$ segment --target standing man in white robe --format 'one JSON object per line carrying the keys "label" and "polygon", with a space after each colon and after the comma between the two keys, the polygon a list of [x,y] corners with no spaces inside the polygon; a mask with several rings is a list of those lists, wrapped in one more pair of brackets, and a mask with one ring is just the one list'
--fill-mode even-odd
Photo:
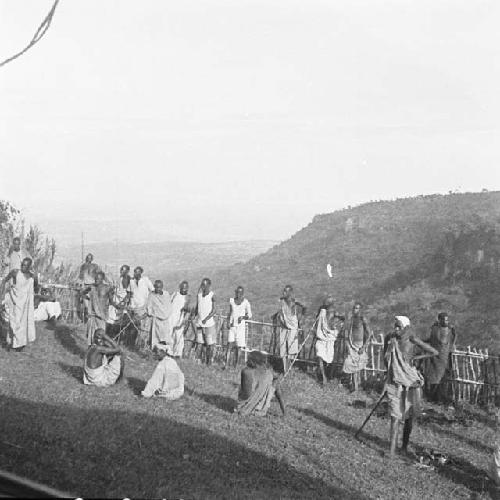
{"label": "standing man in white robe", "polygon": [[229,299],[230,307],[228,323],[229,328],[228,337],[228,341],[225,366],[229,365],[231,351],[234,351],[234,368],[238,365],[240,349],[246,348],[246,321],[252,318],[251,306],[249,302],[244,296],[244,290],[242,286],[238,286],[235,291],[235,297]]}
{"label": "standing man in white robe", "polygon": [[188,294],[189,286],[188,281],[182,281],[179,286],[179,291],[175,292],[171,298],[172,310],[171,314],[169,318],[170,324],[170,329],[172,337],[172,354],[175,359],[183,356],[184,344],[184,332],[190,313],[190,295]]}
{"label": "standing man in white robe", "polygon": [[134,323],[139,330],[136,343],[143,345],[147,344],[149,329],[149,321],[146,312],[146,307],[149,295],[154,289],[152,282],[147,276],[143,276],[143,269],[141,266],[137,266],[134,270],[134,275],[130,282],[130,286],[132,295],[130,305],[133,317],[134,317]]}
{"label": "standing man in white robe", "polygon": [[33,342],[36,337],[34,314],[34,297],[35,289],[39,287],[36,278],[31,271],[32,261],[30,258],[24,258],[19,269],[14,269],[2,280],[0,288],[1,290],[0,296],[4,297],[5,283],[10,282],[10,288],[5,299],[5,305],[8,311],[9,331],[9,337],[8,342],[11,348],[18,352],[22,351],[29,342]]}
{"label": "standing man in white robe", "polygon": [[334,307],[334,302],[332,297],[328,297],[320,308],[317,319],[315,346],[316,354],[318,365],[319,375],[321,375],[323,387],[327,382],[327,378],[325,366],[330,367],[334,357],[334,348],[336,340],[345,318],[336,313]]}

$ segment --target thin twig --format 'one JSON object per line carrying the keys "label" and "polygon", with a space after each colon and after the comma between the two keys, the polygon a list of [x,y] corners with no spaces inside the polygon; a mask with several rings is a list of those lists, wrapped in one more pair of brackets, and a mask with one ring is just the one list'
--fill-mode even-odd
{"label": "thin twig", "polygon": [[51,23],[57,6],[60,0],[55,0],[50,10],[38,28],[28,45],[23,49],[17,53],[10,57],[0,62],[0,67],[1,67],[14,60],[21,56],[37,43],[38,43],[41,39],[46,33]]}

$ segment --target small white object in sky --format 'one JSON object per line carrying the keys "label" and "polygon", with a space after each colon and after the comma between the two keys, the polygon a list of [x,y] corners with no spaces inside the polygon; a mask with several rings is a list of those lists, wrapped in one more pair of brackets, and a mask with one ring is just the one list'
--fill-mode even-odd
{"label": "small white object in sky", "polygon": [[326,268],[328,276],[331,278],[333,277],[332,269],[333,269],[331,264],[329,263],[328,263]]}

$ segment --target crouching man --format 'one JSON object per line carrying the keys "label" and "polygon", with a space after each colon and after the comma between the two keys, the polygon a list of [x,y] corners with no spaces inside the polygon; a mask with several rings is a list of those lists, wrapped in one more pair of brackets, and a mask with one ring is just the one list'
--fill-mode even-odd
{"label": "crouching man", "polygon": [[277,379],[273,370],[267,366],[267,358],[265,354],[259,351],[253,351],[248,354],[247,365],[241,372],[241,385],[238,397],[238,403],[235,411],[242,416],[250,415],[265,416],[269,410],[272,400],[275,395],[279,403],[283,415],[285,415],[285,406]]}
{"label": "crouching man", "polygon": [[171,400],[179,399],[184,393],[184,376],[173,356],[173,351],[171,345],[166,345],[158,344],[156,349],[160,360],[155,369],[145,388],[141,393],[142,397],[149,398],[156,396]]}
{"label": "crouching man", "polygon": [[[403,429],[402,446],[401,450],[406,453],[414,421],[420,412],[421,390],[424,381],[421,375],[413,365],[414,361],[438,355],[438,351],[418,338],[410,327],[410,320],[405,316],[395,316],[395,330],[385,337],[384,355],[387,371],[387,380],[385,388],[389,401],[389,407],[391,419],[390,442],[390,456],[394,457],[396,452],[400,423],[404,423]],[[427,354],[414,356],[413,352],[415,345]]]}
{"label": "crouching man", "polygon": [[99,328],[94,333],[94,341],[89,347],[85,356],[83,382],[87,385],[94,385],[100,387],[105,387],[110,386],[116,383],[122,378],[124,369],[124,362],[121,349],[110,337],[106,335],[103,329]]}

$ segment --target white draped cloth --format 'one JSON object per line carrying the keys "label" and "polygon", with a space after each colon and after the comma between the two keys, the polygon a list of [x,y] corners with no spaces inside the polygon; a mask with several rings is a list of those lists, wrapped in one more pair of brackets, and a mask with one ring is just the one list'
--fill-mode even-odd
{"label": "white draped cloth", "polygon": [[174,400],[180,398],[184,392],[184,375],[174,359],[166,355],[157,365],[145,388],[141,393],[143,397],[149,398],[155,396],[161,397],[170,400]]}
{"label": "white draped cloth", "polygon": [[316,356],[320,358],[325,362],[329,364],[333,362],[334,354],[334,345],[339,332],[336,328],[329,328],[326,309],[320,309],[316,331]]}
{"label": "white draped cloth", "polygon": [[171,300],[172,311],[169,317],[170,329],[172,341],[172,349],[174,357],[182,357],[184,346],[184,333],[185,311],[182,309],[185,308],[187,295],[183,295],[179,292],[175,292],[172,297]]}
{"label": "white draped cloth", "polygon": [[5,299],[5,304],[8,311],[8,319],[10,327],[11,344],[12,348],[24,347],[29,342],[34,342],[36,335],[34,313],[34,280],[31,275],[27,278],[19,269],[14,279],[11,280],[9,291]]}
{"label": "white draped cloth", "polygon": [[34,321],[47,321],[53,317],[57,318],[62,315],[62,311],[60,303],[56,301],[54,302],[49,301],[45,302],[40,302],[38,306],[34,312]]}

